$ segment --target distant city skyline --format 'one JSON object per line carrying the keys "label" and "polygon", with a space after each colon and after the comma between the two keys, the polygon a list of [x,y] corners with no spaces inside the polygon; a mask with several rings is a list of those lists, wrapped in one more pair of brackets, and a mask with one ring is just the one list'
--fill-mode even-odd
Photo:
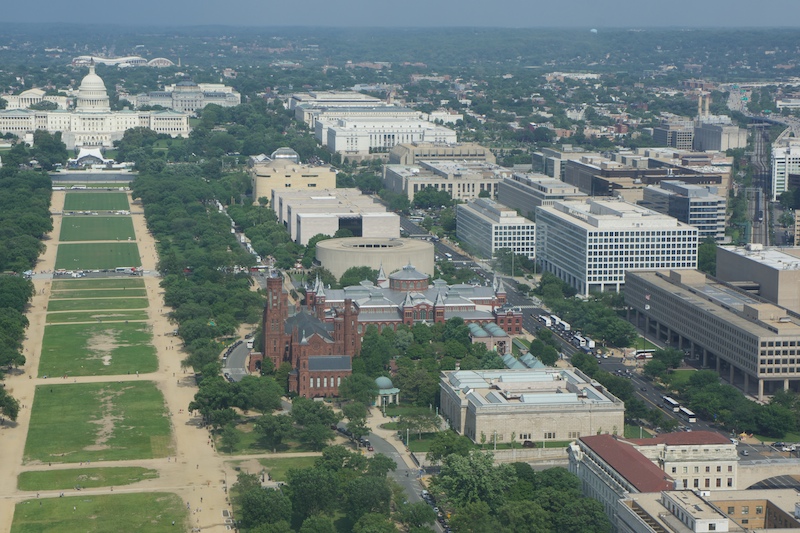
{"label": "distant city skyline", "polygon": [[493,2],[462,0],[458,2],[410,0],[397,4],[378,5],[364,0],[303,0],[284,5],[260,0],[231,0],[223,4],[210,0],[141,0],[134,5],[129,4],[103,3],[100,10],[97,2],[85,0],[40,0],[33,8],[25,4],[9,2],[4,5],[0,23],[38,23],[115,24],[131,26],[185,26],[208,25],[246,26],[403,27],[500,27],[531,28],[554,27],[586,28],[673,27],[800,27],[800,4],[795,0],[768,0],[761,4],[743,0],[674,0],[670,2],[573,0],[569,2],[547,2],[524,0],[501,0]]}

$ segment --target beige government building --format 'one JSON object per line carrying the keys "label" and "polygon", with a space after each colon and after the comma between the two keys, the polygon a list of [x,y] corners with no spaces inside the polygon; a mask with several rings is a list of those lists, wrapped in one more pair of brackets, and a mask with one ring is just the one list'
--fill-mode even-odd
{"label": "beige government building", "polygon": [[577,369],[540,368],[523,370],[443,371],[440,378],[440,412],[454,430],[477,443],[510,442],[513,436],[517,442],[539,442],[572,440],[587,435],[622,433],[624,429],[624,403]]}
{"label": "beige government building", "polygon": [[248,172],[252,181],[253,196],[254,203],[258,204],[258,199],[264,197],[271,200],[274,190],[320,190],[336,188],[336,171],[328,166],[315,166],[300,164],[296,152],[287,148],[278,149],[269,157],[263,156],[250,158]]}

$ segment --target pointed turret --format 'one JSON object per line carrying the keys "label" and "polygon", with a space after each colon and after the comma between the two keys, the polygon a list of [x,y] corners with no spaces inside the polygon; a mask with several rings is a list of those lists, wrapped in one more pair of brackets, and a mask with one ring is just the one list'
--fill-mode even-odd
{"label": "pointed turret", "polygon": [[377,278],[376,283],[378,287],[383,288],[389,288],[389,281],[388,277],[385,272],[381,261]]}

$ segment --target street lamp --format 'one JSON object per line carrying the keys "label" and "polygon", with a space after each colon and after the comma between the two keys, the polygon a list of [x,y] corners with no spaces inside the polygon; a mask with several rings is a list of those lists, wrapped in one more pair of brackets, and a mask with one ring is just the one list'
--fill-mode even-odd
{"label": "street lamp", "polygon": [[496,451],[497,439],[497,432],[495,429],[494,434],[494,451]]}

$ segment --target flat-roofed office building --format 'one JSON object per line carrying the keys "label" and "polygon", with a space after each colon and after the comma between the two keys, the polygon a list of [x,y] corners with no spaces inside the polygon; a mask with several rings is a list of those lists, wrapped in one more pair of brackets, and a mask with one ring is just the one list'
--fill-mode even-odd
{"label": "flat-roofed office building", "polygon": [[585,201],[559,201],[550,206],[539,206],[536,211],[536,258],[543,270],[554,274],[573,287],[584,296],[591,292],[618,291],[626,282],[626,272],[659,268],[679,268],[694,269],[697,265],[697,229],[674,218],[621,200],[601,200],[589,199]]}
{"label": "flat-roofed office building", "polygon": [[456,215],[457,237],[471,246],[481,256],[485,258],[493,258],[495,253],[501,249],[509,249],[515,254],[524,255],[530,259],[535,258],[535,224],[524,217],[518,215],[516,211],[488,198],[479,198],[471,202],[457,205]]}
{"label": "flat-roofed office building", "polygon": [[664,180],[658,185],[650,185],[645,188],[641,205],[659,212],[673,217],[698,229],[698,240],[703,241],[710,239],[721,241],[725,238],[726,198],[718,193],[719,188],[715,186],[705,186],[688,184],[677,180]]}
{"label": "flat-roofed office building", "polygon": [[499,203],[516,210],[531,220],[535,218],[535,207],[551,205],[560,200],[583,199],[587,196],[575,186],[542,174],[526,174],[516,173],[511,176],[502,180],[499,184],[497,198]]}
{"label": "flat-roofed office building", "polygon": [[514,436],[518,441],[559,441],[624,430],[624,403],[577,369],[542,368],[540,369],[468,371],[445,371],[441,373],[440,384],[441,412],[453,429],[476,442],[507,442]]}
{"label": "flat-roofed office building", "polygon": [[800,248],[787,248],[765,247],[759,244],[750,244],[744,247],[723,246],[717,247],[716,277],[755,294],[773,303],[800,314]]}
{"label": "flat-roofed office building", "polygon": [[409,200],[413,202],[415,194],[428,187],[448,192],[453,200],[470,200],[480,197],[481,192],[488,193],[489,197],[495,198],[501,180],[512,175],[513,170],[483,161],[425,160],[413,165],[383,165],[383,178],[386,188],[394,192],[406,194]]}
{"label": "flat-roofed office building", "polygon": [[449,160],[472,161],[484,161],[490,163],[496,163],[496,158],[489,148],[473,143],[445,143],[416,142],[412,143],[402,143],[395,146],[389,153],[389,164],[412,165],[423,160]]}
{"label": "flat-roofed office building", "polygon": [[714,368],[733,385],[740,386],[746,394],[755,394],[759,400],[779,389],[800,391],[800,316],[765,300],[694,270],[665,270],[661,271],[628,272],[626,278],[625,301],[632,321],[645,329],[648,336],[678,347],[692,357],[700,358],[704,367]]}

